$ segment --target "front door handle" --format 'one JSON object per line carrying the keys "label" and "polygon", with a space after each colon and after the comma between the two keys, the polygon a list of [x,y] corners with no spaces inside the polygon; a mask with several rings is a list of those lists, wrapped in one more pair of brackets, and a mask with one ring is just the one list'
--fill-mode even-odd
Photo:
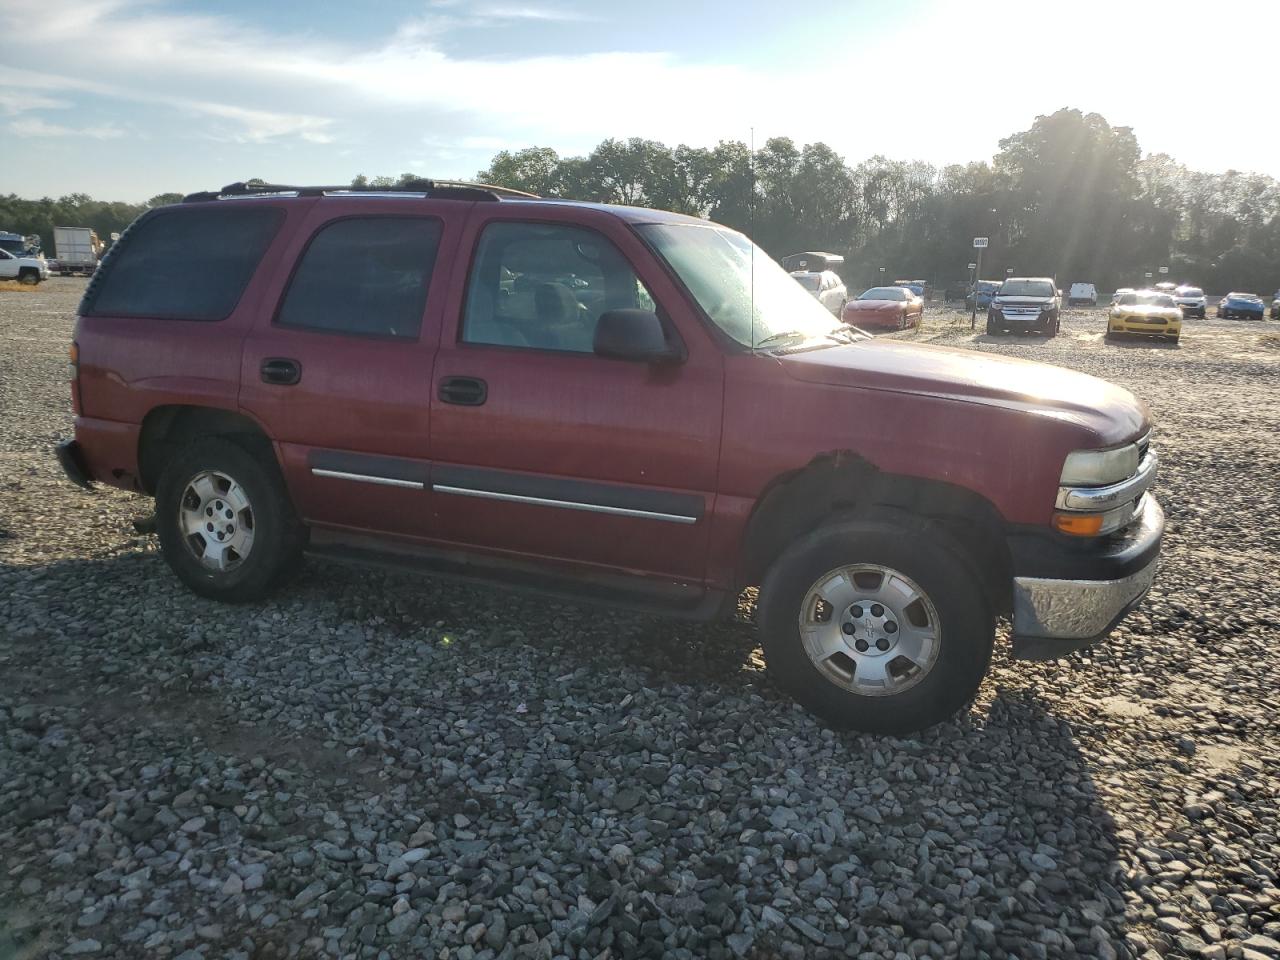
{"label": "front door handle", "polygon": [[466,376],[452,376],[443,378],[439,383],[438,396],[441,401],[452,404],[470,406],[476,406],[483,405],[487,398],[487,385],[485,381],[478,378]]}
{"label": "front door handle", "polygon": [[280,385],[295,385],[301,380],[301,365],[298,361],[287,358],[267,358],[262,361],[260,368],[261,380],[266,383]]}

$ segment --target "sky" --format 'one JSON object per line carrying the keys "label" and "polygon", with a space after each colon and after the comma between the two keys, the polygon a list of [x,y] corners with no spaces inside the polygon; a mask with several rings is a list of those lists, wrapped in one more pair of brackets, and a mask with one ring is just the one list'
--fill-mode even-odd
{"label": "sky", "polygon": [[189,192],[254,177],[287,183],[345,183],[357,174],[472,178],[497,150],[549,145],[565,156],[584,154],[605,137],[640,137],[707,147],[723,139],[824,141],[852,163],[877,155],[942,164],[990,159],[1001,139],[1062,107],[1075,107],[1133,128],[1144,151],[1167,153],[1196,170],[1254,170],[1280,177],[1280,138],[1271,104],[1280,3],[1273,0],[1078,0],[851,0],[822,4],[751,0],[595,0],[308,0],[74,0],[0,0],[0,192],[32,197],[82,192],[103,199],[137,202],[163,192]]}

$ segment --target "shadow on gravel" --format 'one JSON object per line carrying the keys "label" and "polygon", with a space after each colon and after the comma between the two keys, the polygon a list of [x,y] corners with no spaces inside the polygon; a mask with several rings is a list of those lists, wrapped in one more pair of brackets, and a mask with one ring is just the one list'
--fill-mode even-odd
{"label": "shadow on gravel", "polygon": [[[648,924],[688,929],[695,955],[728,956],[712,946],[753,918],[752,959],[795,955],[795,945],[851,954],[910,944],[909,955],[1115,956],[1102,944],[1123,946],[1125,917],[1115,831],[1072,726],[1052,714],[1033,689],[998,689],[986,707],[909,739],[832,733],[768,688],[757,668],[754,631],[746,622],[715,626],[682,624],[413,577],[315,564],[273,603],[230,608],[188,597],[153,553],[30,568],[0,565],[0,593],[12,588],[11,616],[40,604],[54,633],[22,632],[0,620],[0,663],[15,667],[0,687],[0,708],[23,708],[24,782],[39,786],[39,797],[0,790],[0,836],[29,843],[40,820],[61,824],[73,803],[92,810],[105,801],[99,781],[73,774],[53,737],[149,745],[142,757],[180,755],[194,744],[241,763],[258,754],[291,771],[348,811],[393,793],[445,844],[453,843],[458,811],[537,843],[537,853],[570,898],[623,902],[642,942],[635,955],[657,955],[661,942],[642,939]],[[605,826],[661,867],[650,874],[561,858]],[[133,608],[153,604],[164,612],[106,652],[116,595]],[[457,771],[481,763],[509,766],[503,790],[479,795]],[[137,756],[121,749],[119,789],[137,785]],[[510,854],[503,840],[484,857],[498,865]],[[311,875],[283,876],[283,887],[302,889]],[[528,710],[513,711],[512,682]]]}
{"label": "shadow on gravel", "polygon": [[990,344],[1008,344],[1012,343],[1027,344],[1043,344],[1051,342],[1054,338],[1038,333],[1017,333],[995,334],[981,333],[974,338],[974,342]]}
{"label": "shadow on gravel", "polygon": [[1153,336],[1131,335],[1120,339],[1113,335],[1108,337],[1104,337],[1106,345],[1126,349],[1145,348],[1149,349],[1176,350],[1181,349],[1181,342],[1173,342],[1160,337]]}

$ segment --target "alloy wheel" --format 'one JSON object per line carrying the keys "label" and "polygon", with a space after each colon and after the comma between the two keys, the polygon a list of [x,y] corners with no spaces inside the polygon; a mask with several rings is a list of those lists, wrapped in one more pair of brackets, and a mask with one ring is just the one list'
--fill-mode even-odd
{"label": "alloy wheel", "polygon": [[188,550],[209,570],[220,573],[230,572],[244,562],[252,549],[254,537],[254,512],[244,487],[227,474],[217,471],[204,471],[191,478],[185,489],[179,505],[179,524]]}
{"label": "alloy wheel", "polygon": [[922,681],[936,665],[941,643],[941,623],[935,606],[921,587],[903,573],[881,565],[861,564],[837,568],[824,574],[806,592],[799,615],[799,630],[808,658],[825,678],[849,691],[866,696],[888,696],[901,693]]}

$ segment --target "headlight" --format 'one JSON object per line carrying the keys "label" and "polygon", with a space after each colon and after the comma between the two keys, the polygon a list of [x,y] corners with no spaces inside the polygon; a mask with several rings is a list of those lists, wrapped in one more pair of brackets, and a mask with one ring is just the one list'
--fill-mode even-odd
{"label": "headlight", "polygon": [[1103,486],[1124,480],[1136,474],[1139,463],[1139,453],[1136,443],[1119,448],[1108,450],[1079,450],[1068,454],[1061,475],[1062,486]]}

